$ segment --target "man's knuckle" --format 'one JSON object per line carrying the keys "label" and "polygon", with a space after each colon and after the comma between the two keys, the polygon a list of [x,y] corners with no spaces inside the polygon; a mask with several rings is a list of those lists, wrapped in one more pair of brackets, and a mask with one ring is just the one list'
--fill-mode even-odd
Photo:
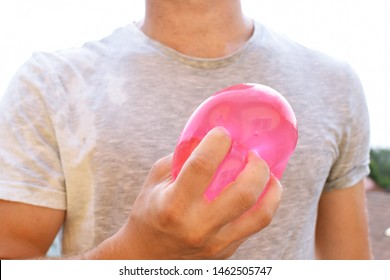
{"label": "man's knuckle", "polygon": [[158,161],[154,163],[153,164],[150,170],[150,173],[152,176],[157,174],[160,168],[161,163]]}
{"label": "man's knuckle", "polygon": [[158,220],[162,228],[169,228],[176,225],[180,224],[181,218],[181,216],[179,212],[176,208],[171,206],[167,206],[157,214],[158,216]]}
{"label": "man's knuckle", "polygon": [[273,217],[273,211],[270,211],[272,210],[268,208],[264,208],[262,211],[260,217],[259,215],[258,223],[261,228],[260,229],[264,228],[270,225],[271,222]]}
{"label": "man's knuckle", "polygon": [[189,163],[191,167],[195,172],[204,173],[213,173],[215,168],[215,160],[213,160],[211,156],[209,156],[202,154],[198,154],[200,155],[195,155],[190,157],[190,163]]}
{"label": "man's knuckle", "polygon": [[249,208],[255,204],[258,198],[258,197],[254,189],[254,187],[250,186],[246,186],[246,188],[242,190],[238,193],[238,198],[240,205],[244,210]]}
{"label": "man's knuckle", "polygon": [[150,170],[150,174],[153,178],[154,177],[161,175],[163,168],[166,164],[166,158],[162,158],[153,163],[153,164]]}
{"label": "man's knuckle", "polygon": [[204,246],[206,240],[206,236],[202,231],[198,230],[192,230],[187,236],[185,240],[186,245],[191,248],[199,248]]}

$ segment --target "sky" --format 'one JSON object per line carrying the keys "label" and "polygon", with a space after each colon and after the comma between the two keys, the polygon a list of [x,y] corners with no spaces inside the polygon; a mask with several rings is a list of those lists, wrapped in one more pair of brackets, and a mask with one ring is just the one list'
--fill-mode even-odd
{"label": "sky", "polygon": [[[365,89],[370,115],[372,146],[390,148],[390,88],[388,84],[390,77],[390,0],[242,0],[244,12],[249,16],[265,24],[269,27],[311,48],[317,49],[348,62],[357,72]],[[34,51],[49,51],[80,46],[85,42],[102,38],[112,33],[116,28],[142,18],[144,1],[140,0],[2,0],[0,4],[0,95],[4,92],[10,80],[20,65],[31,56]]]}

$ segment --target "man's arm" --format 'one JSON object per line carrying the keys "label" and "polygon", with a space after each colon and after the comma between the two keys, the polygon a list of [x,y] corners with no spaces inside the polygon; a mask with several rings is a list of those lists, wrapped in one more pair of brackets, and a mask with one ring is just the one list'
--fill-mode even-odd
{"label": "man's arm", "polygon": [[36,206],[22,203],[0,200],[0,219],[1,223],[0,230],[0,259],[17,259],[41,257],[45,255],[57,234],[65,218],[65,211]]}
{"label": "man's arm", "polygon": [[[81,259],[189,259],[227,258],[251,235],[265,228],[270,222],[279,205],[282,189],[278,180],[270,174],[267,164],[254,153],[249,153],[247,165],[234,182],[225,188],[216,200],[209,202],[203,195],[213,176],[231,146],[230,136],[220,129],[214,129],[204,138],[185,163],[175,182],[172,182],[171,173],[172,157],[167,157],[158,161],[152,169],[134,205],[127,221],[119,231],[93,249],[83,254],[68,258]],[[0,258],[24,258],[44,256],[64,220],[65,212],[57,210],[2,201],[0,205],[0,219],[2,223],[0,230]],[[263,191],[268,181],[269,186],[263,195]]]}
{"label": "man's arm", "polygon": [[323,194],[319,203],[318,216],[316,232],[316,250],[317,258],[324,259],[368,259],[372,258],[369,241],[364,182],[363,180],[351,187],[332,191]]}

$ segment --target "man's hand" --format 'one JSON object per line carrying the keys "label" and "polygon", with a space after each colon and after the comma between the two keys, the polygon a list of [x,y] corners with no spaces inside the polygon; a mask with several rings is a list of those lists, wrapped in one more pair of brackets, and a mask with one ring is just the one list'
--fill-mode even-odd
{"label": "man's hand", "polygon": [[[271,221],[280,201],[282,189],[277,179],[270,174],[267,164],[254,153],[250,153],[248,157],[248,163],[237,179],[226,187],[215,200],[210,201],[205,198],[204,193],[219,165],[230,148],[231,140],[227,133],[223,129],[217,128],[209,132],[191,155],[184,165],[175,182],[171,178],[172,157],[167,157],[160,160],[154,165],[132,209],[129,219],[119,232],[105,241],[95,249],[87,253],[82,257],[89,258],[116,259],[220,259],[230,257],[242,243],[251,235],[265,228]],[[267,190],[263,192],[266,186]]]}

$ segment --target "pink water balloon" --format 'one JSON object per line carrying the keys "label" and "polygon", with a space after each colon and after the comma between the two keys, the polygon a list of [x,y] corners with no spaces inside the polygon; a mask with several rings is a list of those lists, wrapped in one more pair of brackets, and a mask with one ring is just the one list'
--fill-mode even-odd
{"label": "pink water balloon", "polygon": [[188,121],[181,134],[174,153],[172,171],[173,180],[177,177],[183,165],[197,145],[211,129],[218,126],[223,127],[229,131],[232,141],[230,150],[218,168],[205,194],[208,199],[213,200],[227,184],[233,181],[242,170],[247,162],[247,155],[249,151],[254,150],[267,162],[272,173],[280,180],[290,157],[294,151],[297,143],[298,133],[295,115],[290,105],[282,95],[272,88],[258,84],[239,84],[224,89],[214,94],[206,100],[197,108]]}

